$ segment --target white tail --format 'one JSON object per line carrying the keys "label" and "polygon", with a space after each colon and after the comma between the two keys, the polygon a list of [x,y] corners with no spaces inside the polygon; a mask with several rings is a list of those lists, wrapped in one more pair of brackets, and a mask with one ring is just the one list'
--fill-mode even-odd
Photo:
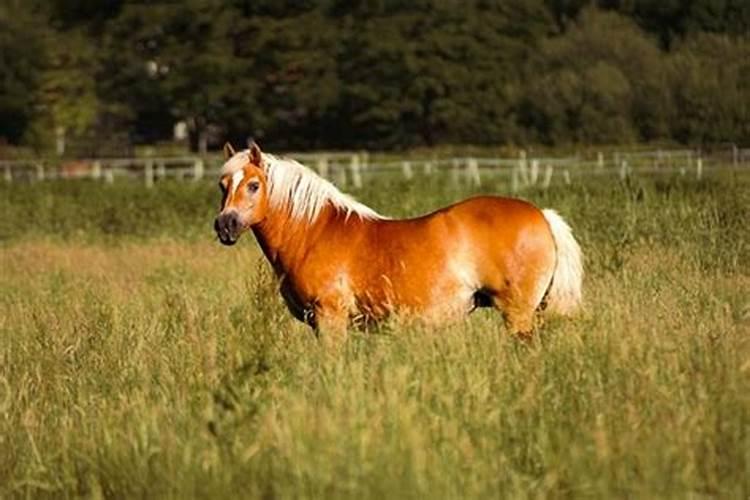
{"label": "white tail", "polygon": [[569,315],[575,312],[581,305],[582,297],[583,262],[581,249],[578,243],[574,238],[570,227],[556,211],[546,208],[542,212],[550,227],[557,249],[557,260],[550,288],[547,295],[547,310],[564,315]]}

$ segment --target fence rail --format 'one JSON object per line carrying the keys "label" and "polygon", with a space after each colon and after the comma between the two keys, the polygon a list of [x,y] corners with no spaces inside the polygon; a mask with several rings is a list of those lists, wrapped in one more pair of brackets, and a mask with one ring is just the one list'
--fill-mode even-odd
{"label": "fence rail", "polygon": [[[358,189],[374,177],[384,174],[400,175],[409,180],[417,175],[450,174],[454,182],[480,185],[484,179],[497,176],[508,176],[513,191],[523,186],[534,185],[549,186],[554,178],[559,178],[568,185],[573,177],[616,173],[622,178],[638,173],[677,172],[702,178],[705,169],[730,168],[750,168],[750,148],[742,149],[732,145],[729,149],[714,151],[708,154],[696,149],[657,150],[643,151],[618,151],[606,154],[600,152],[591,157],[535,157],[522,150],[516,157],[437,157],[417,159],[394,159],[388,155],[365,152],[334,152],[302,153],[283,155],[297,159],[340,186],[350,185]],[[13,161],[0,161],[0,169],[5,182],[88,178],[110,183],[121,177],[141,178],[147,188],[162,179],[201,180],[204,176],[217,176],[222,162],[218,157],[183,156],[176,157],[121,158],[72,160],[40,159]],[[373,162],[372,158],[384,158]]]}

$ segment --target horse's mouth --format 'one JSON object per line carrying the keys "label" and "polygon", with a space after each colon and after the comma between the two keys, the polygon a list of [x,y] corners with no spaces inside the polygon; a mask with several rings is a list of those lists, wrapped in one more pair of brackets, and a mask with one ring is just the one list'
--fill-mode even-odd
{"label": "horse's mouth", "polygon": [[223,236],[219,235],[218,239],[223,245],[227,246],[231,246],[237,243],[239,236],[228,236],[230,235]]}

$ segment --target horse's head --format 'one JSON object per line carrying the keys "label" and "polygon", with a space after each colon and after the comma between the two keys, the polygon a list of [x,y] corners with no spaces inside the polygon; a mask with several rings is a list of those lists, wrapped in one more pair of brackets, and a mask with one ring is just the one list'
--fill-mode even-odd
{"label": "horse's head", "polygon": [[221,243],[228,245],[233,245],[242,233],[261,221],[265,218],[267,210],[267,180],[260,148],[254,142],[247,151],[236,153],[230,144],[225,145],[224,150],[226,162],[224,166],[219,184],[222,194],[222,202],[221,211],[215,220],[214,228]]}

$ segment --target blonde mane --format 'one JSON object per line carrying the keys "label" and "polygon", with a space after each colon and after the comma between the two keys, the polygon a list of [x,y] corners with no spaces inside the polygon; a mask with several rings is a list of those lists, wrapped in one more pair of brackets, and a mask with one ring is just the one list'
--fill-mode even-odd
{"label": "blonde mane", "polygon": [[[341,192],[331,183],[295,160],[284,158],[279,158],[262,152],[262,160],[267,179],[269,207],[280,209],[289,208],[292,219],[314,222],[328,202],[338,210],[345,212],[347,217],[354,214],[364,219],[383,219],[384,217],[365,205],[358,202],[350,196]],[[249,160],[249,149],[237,153],[223,165],[221,175],[230,175],[245,167]]]}

